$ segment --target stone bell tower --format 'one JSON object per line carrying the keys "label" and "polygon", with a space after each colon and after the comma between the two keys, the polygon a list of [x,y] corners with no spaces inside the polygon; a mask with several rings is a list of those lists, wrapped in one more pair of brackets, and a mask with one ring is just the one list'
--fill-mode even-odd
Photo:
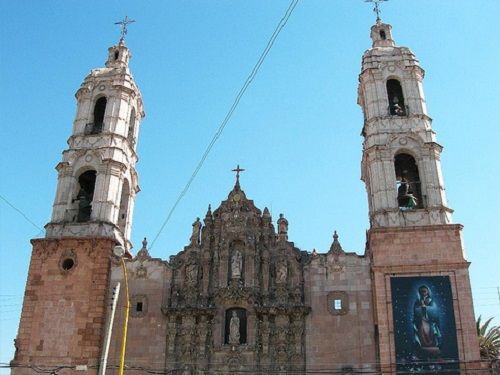
{"label": "stone bell tower", "polygon": [[46,238],[31,240],[33,248],[18,335],[15,342],[16,350],[13,373],[26,374],[34,372],[33,367],[48,369],[86,369],[89,374],[96,374],[102,344],[112,249],[117,245],[124,246],[127,251],[131,249],[130,236],[134,201],[139,188],[135,165],[137,161],[136,148],[140,122],[144,116],[141,94],[130,72],[128,65],[131,55],[122,38],[118,44],[109,48],[105,67],[92,70],[76,93],[77,109],[71,136],[61,162],[57,166],[58,182],[51,220],[46,226]]}
{"label": "stone bell tower", "polygon": [[[408,48],[397,46],[393,40],[391,26],[378,19],[371,29],[372,47],[364,53],[359,77],[358,102],[364,113],[363,138],[362,179],[365,183],[368,195],[370,228],[367,235],[367,255],[371,257],[375,314],[375,328],[381,371],[415,371],[441,370],[451,371],[474,368],[479,357],[467,262],[463,248],[461,234],[462,226],[450,223],[452,211],[447,205],[440,162],[441,147],[437,142],[427,110],[423,87],[424,72],[415,56]],[[430,311],[437,311],[433,318]]]}

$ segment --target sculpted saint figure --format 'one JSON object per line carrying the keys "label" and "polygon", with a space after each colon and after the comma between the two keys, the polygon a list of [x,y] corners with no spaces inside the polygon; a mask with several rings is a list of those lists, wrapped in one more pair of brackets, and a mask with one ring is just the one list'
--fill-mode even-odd
{"label": "sculpted saint figure", "polygon": [[237,315],[236,311],[233,311],[232,314],[230,321],[229,328],[229,344],[236,345],[240,344],[240,321]]}
{"label": "sculpted saint figure", "polygon": [[277,282],[282,283],[286,282],[287,272],[287,266],[286,261],[280,261],[277,266],[277,271],[276,276]]}
{"label": "sculpted saint figure", "polygon": [[190,239],[192,245],[196,245],[199,244],[200,233],[202,225],[199,217],[197,217],[195,222],[192,225],[193,229],[192,230],[192,235]]}
{"label": "sculpted saint figure", "polygon": [[234,278],[241,278],[242,266],[242,256],[239,250],[235,250],[231,259],[231,277]]}
{"label": "sculpted saint figure", "polygon": [[423,285],[418,288],[418,293],[417,298],[414,304],[413,315],[413,323],[415,343],[421,355],[426,358],[439,356],[440,352],[441,336],[439,325],[439,309],[432,297],[431,291],[428,286]]}

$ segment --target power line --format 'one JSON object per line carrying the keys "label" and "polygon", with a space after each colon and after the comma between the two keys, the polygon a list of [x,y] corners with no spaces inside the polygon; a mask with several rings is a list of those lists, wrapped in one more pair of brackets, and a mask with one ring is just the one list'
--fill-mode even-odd
{"label": "power line", "polygon": [[236,97],[233,103],[212,139],[202,155],[202,156],[191,176],[168,213],[168,214],[160,229],[154,238],[149,248],[152,249],[156,241],[170,219],[173,213],[180,202],[187,192],[217,140],[221,135],[224,129],[231,118],[245,92],[257,74],[260,68],[275,42],[279,34],[288,21],[299,0],[292,0],[284,16],[280,20],[258,60]]}
{"label": "power line", "polygon": [[1,199],[8,205],[13,209],[19,213],[22,217],[36,228],[41,232],[43,232],[43,229],[41,228],[36,224],[25,214],[19,209],[11,203],[4,197],[1,195],[0,194],[0,199]]}

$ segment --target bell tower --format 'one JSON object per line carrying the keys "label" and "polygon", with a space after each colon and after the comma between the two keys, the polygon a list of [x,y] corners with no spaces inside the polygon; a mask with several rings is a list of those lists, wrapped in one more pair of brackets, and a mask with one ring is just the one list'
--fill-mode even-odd
{"label": "bell tower", "polygon": [[58,183],[51,220],[46,226],[47,238],[59,238],[63,236],[95,237],[100,236],[114,239],[130,250],[130,236],[133,210],[136,193],[139,192],[138,180],[135,165],[137,161],[136,146],[140,121],[144,116],[141,94],[127,66],[131,55],[122,39],[119,44],[108,49],[108,58],[105,67],[92,70],[76,93],[77,109],[72,134],[68,140],[69,148],[63,152],[63,160],[57,165]]}
{"label": "bell tower", "polygon": [[[406,371],[430,371],[438,369],[452,373],[461,369],[470,369],[478,366],[479,357],[467,262],[461,236],[462,225],[452,224],[452,211],[447,205],[440,161],[442,147],[438,144],[427,109],[423,86],[424,72],[415,56],[409,48],[397,46],[393,38],[391,25],[383,23],[378,16],[376,23],[371,28],[372,47],[364,53],[358,88],[358,103],[363,110],[364,120],[362,134],[364,138],[361,174],[368,194],[370,228],[368,232],[366,253],[371,260],[375,314],[375,329],[381,372]],[[431,311],[431,303],[441,315],[424,319],[421,311]],[[435,332],[426,337],[423,331],[429,332],[432,328]]]}
{"label": "bell tower", "polygon": [[436,136],[431,126],[432,120],[428,115],[423,86],[424,72],[415,56],[408,48],[396,46],[392,36],[391,26],[378,21],[371,29],[372,48],[364,53],[362,65],[362,71],[359,77],[358,104],[362,107],[364,116],[363,137],[362,179],[366,185],[368,196],[370,224],[372,228],[422,225],[445,224],[451,223],[453,211],[447,205],[440,162],[441,147],[436,141]]}
{"label": "bell tower", "polygon": [[62,161],[57,165],[58,181],[51,219],[47,225],[45,238],[31,240],[33,248],[18,335],[15,341],[16,353],[12,362],[14,374],[31,374],[40,369],[55,373],[62,369],[90,374],[97,374],[103,339],[109,284],[112,250],[117,244],[129,251],[131,247],[130,238],[134,201],[139,189],[136,168],[137,156],[136,149],[140,122],[144,116],[141,94],[129,70],[130,51],[125,44],[122,36],[118,44],[109,48],[105,67],[93,69],[76,92],[77,110],[67,148],[63,153]]}

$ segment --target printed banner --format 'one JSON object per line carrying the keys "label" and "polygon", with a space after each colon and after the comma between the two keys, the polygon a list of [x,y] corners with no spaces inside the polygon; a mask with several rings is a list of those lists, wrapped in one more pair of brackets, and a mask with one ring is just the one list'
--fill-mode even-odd
{"label": "printed banner", "polygon": [[398,373],[436,373],[459,374],[452,370],[459,369],[456,329],[450,280],[448,276],[431,276],[429,277],[391,277],[391,285],[395,344],[397,367]]}

